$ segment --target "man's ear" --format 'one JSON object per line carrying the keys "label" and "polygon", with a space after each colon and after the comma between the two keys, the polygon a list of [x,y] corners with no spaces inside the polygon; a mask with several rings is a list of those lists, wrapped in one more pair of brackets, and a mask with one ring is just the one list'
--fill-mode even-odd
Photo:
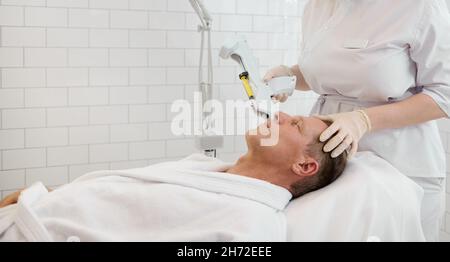
{"label": "man's ear", "polygon": [[306,158],[293,164],[291,169],[296,175],[304,177],[309,176],[315,175],[318,172],[319,168],[319,164],[315,159],[308,157]]}

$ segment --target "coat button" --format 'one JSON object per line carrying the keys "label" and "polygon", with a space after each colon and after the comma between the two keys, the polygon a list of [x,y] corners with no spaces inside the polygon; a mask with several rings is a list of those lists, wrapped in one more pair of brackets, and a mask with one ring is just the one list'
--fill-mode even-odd
{"label": "coat button", "polygon": [[325,99],[323,98],[319,98],[319,102],[322,106],[325,102]]}
{"label": "coat button", "polygon": [[67,242],[80,242],[81,241],[79,237],[75,236],[71,236],[67,238]]}

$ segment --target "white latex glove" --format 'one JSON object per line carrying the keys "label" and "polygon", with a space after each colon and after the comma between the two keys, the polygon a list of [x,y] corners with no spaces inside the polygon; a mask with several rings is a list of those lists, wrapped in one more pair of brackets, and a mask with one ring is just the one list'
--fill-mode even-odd
{"label": "white latex glove", "polygon": [[321,116],[315,116],[324,121],[328,121],[333,123],[320,135],[320,141],[323,142],[329,140],[324,147],[324,152],[329,152],[333,151],[331,155],[332,158],[336,158],[351,146],[351,149],[348,158],[350,158],[357,152],[359,140],[363,137],[363,135],[371,130],[371,122],[366,113],[362,110],[358,110],[356,111],[336,114]]}
{"label": "white latex glove", "polygon": [[[267,83],[269,81],[273,78],[285,76],[292,76],[294,75],[292,71],[289,67],[284,65],[280,65],[269,70],[265,75],[263,79],[263,81]],[[288,99],[289,95],[287,94],[280,94],[273,97],[276,101],[284,102]]]}

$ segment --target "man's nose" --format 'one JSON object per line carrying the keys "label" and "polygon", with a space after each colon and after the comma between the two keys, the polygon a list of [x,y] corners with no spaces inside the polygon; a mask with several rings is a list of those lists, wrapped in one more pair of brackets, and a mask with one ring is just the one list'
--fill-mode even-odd
{"label": "man's nose", "polygon": [[279,111],[276,115],[277,121],[278,119],[278,124],[281,125],[290,119],[290,116],[284,113],[280,112]]}

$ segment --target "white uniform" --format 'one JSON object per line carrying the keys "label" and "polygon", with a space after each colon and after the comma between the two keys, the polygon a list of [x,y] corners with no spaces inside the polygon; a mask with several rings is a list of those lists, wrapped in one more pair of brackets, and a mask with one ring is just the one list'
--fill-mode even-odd
{"label": "white uniform", "polygon": [[[362,108],[397,102],[418,93],[423,93],[430,96],[446,114],[450,116],[450,15],[444,0],[312,0],[306,7],[303,19],[303,33],[302,54],[299,60],[299,67],[311,89],[321,95],[312,111],[312,114],[326,114],[351,111]],[[389,162],[403,173],[421,185],[426,192],[422,210],[425,234],[429,240],[437,240],[439,233],[439,221],[443,208],[439,198],[444,195],[445,155],[435,120],[418,125],[397,129],[385,130],[368,134],[359,142],[359,151],[373,151]]]}

